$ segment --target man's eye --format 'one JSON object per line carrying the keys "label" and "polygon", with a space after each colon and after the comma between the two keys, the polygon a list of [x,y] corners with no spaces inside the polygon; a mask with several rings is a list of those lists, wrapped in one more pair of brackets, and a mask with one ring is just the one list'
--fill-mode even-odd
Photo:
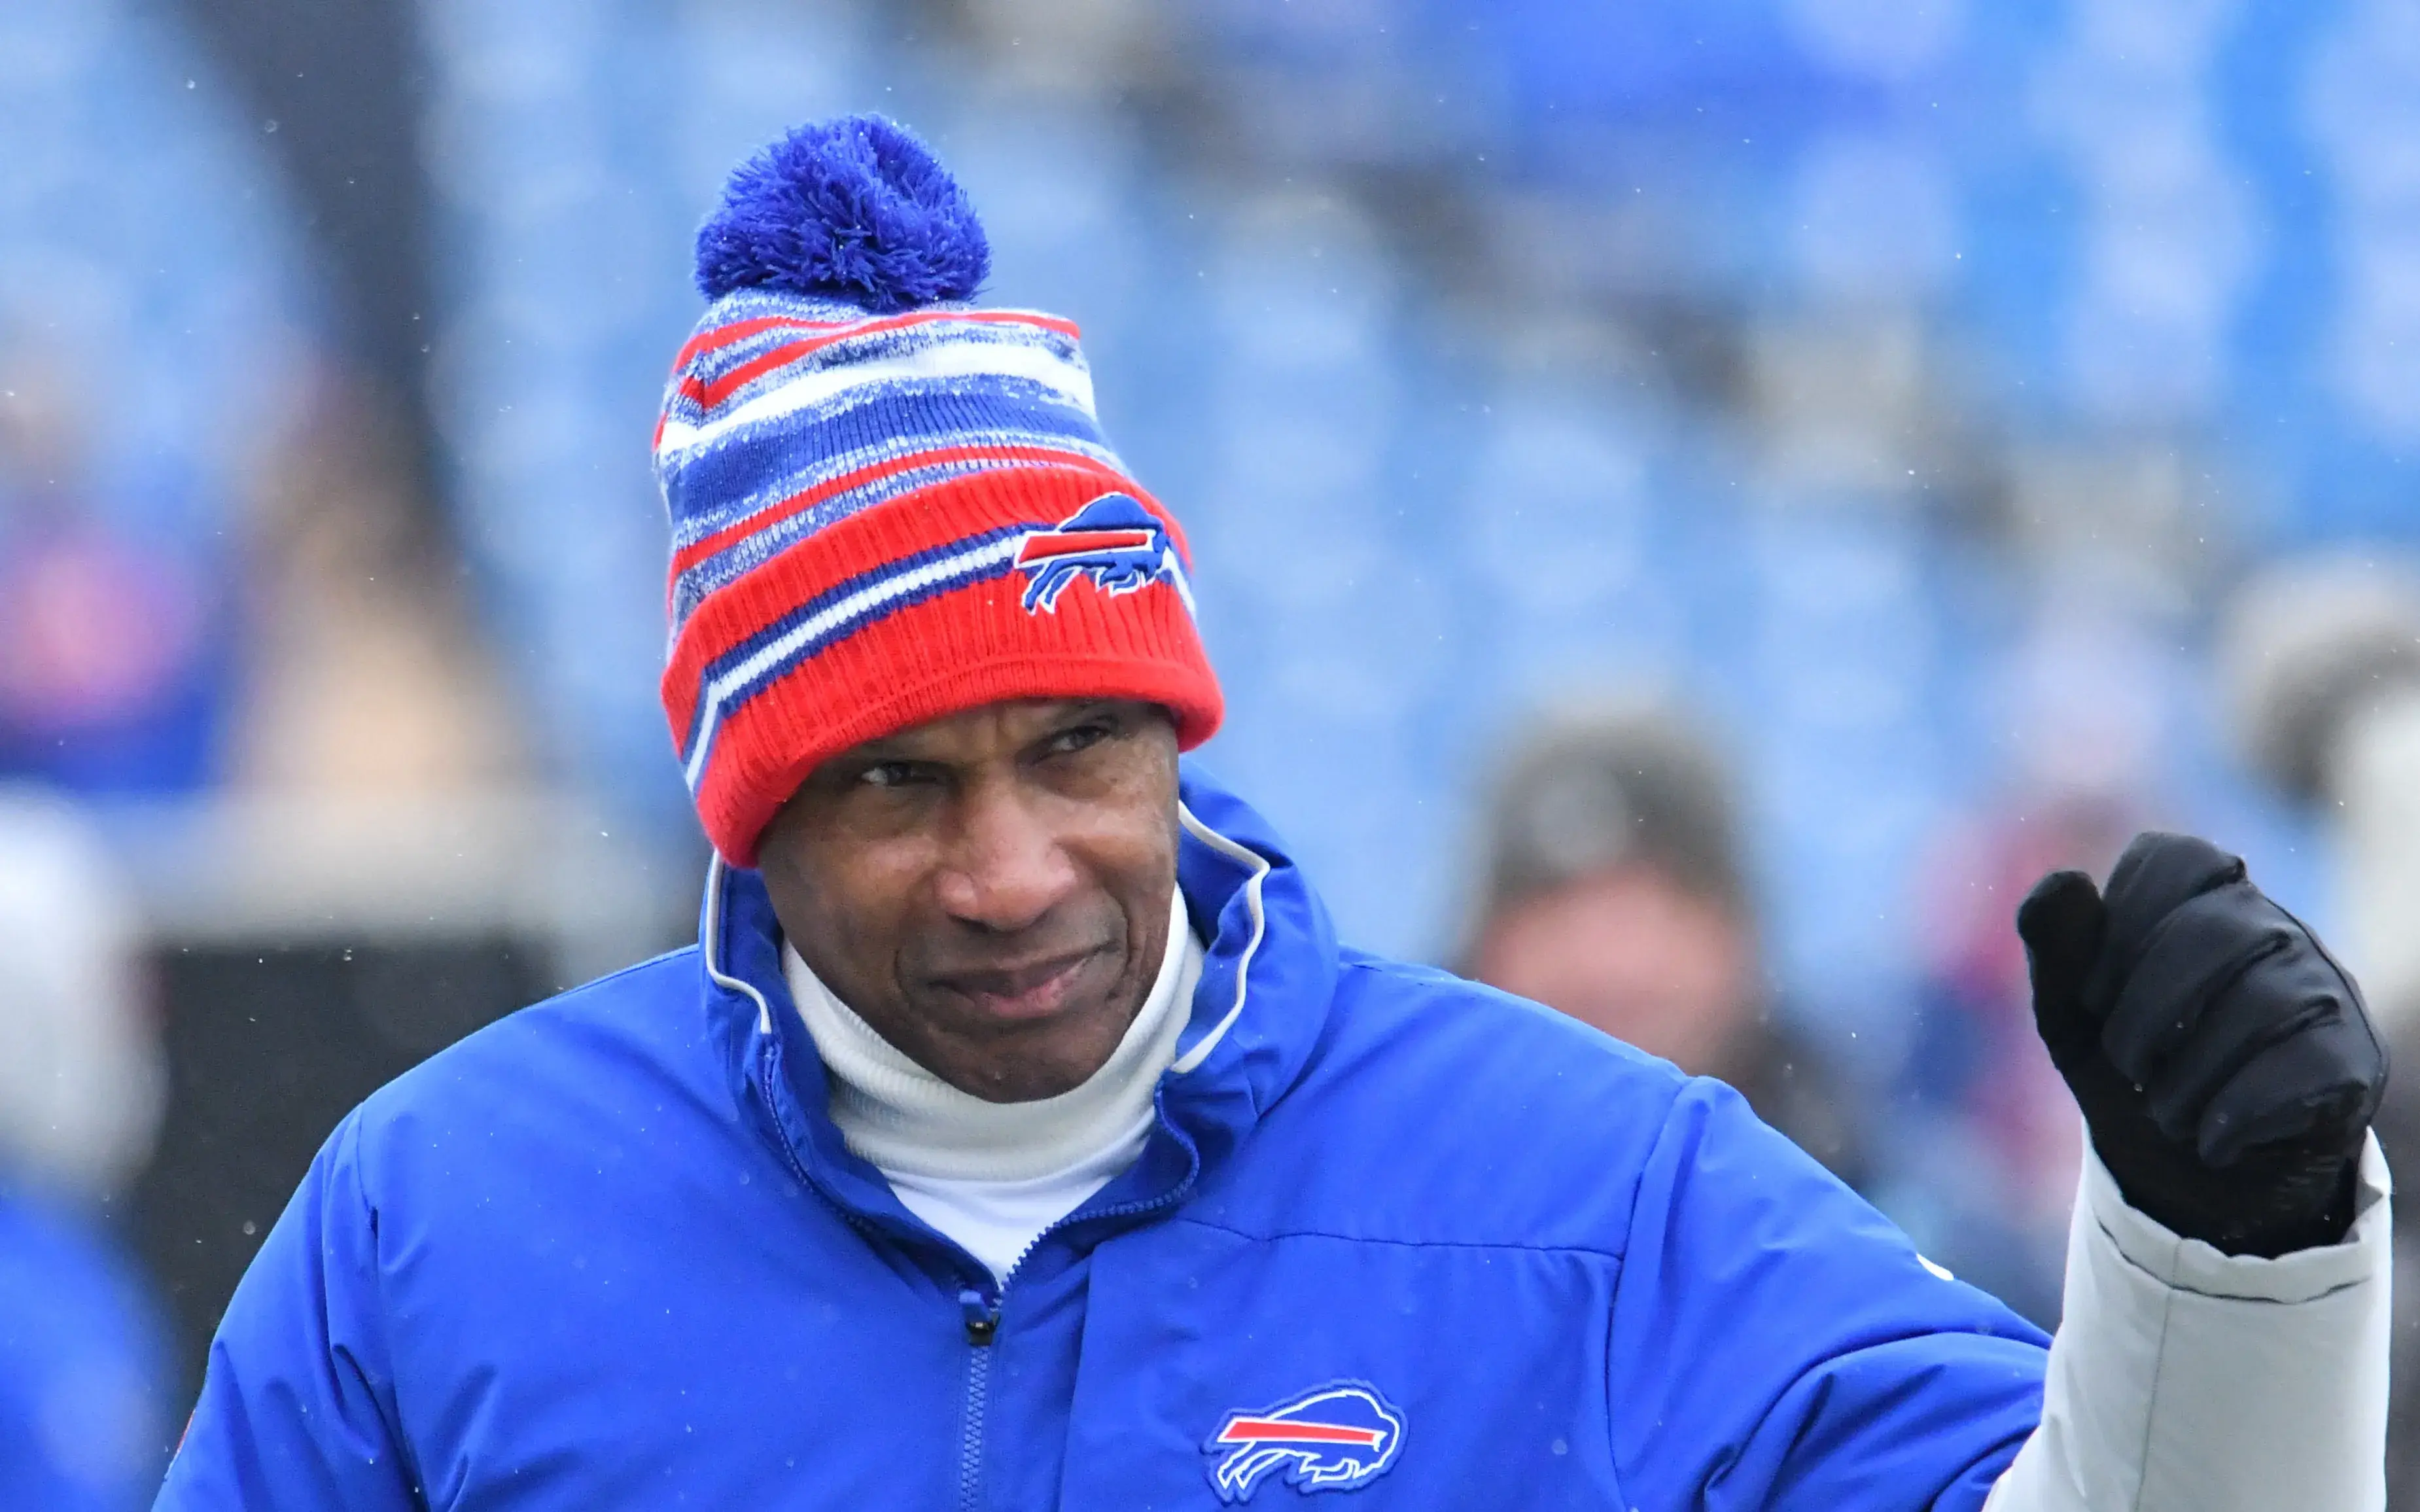
{"label": "man's eye", "polygon": [[912,782],[917,774],[909,763],[893,761],[877,763],[863,770],[858,779],[861,785],[881,788],[895,788]]}
{"label": "man's eye", "polygon": [[1061,732],[1050,741],[1053,754],[1071,754],[1084,750],[1109,738],[1114,732],[1105,724],[1093,723],[1082,725]]}

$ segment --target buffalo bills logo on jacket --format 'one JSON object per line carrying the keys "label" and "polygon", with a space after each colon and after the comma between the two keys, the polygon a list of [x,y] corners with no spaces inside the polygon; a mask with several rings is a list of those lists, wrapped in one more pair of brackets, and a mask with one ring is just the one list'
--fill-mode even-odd
{"label": "buffalo bills logo on jacket", "polygon": [[1111,492],[1097,497],[1055,527],[1032,531],[1024,537],[1015,563],[1029,577],[1021,602],[1028,613],[1053,612],[1063,590],[1079,578],[1090,577],[1097,588],[1109,595],[1131,593],[1156,580],[1173,585],[1190,612],[1193,601],[1181,558],[1164,524],[1130,493]]}
{"label": "buffalo bills logo on jacket", "polygon": [[1249,1499],[1264,1479],[1281,1469],[1299,1492],[1359,1488],[1389,1469],[1400,1451],[1404,1427],[1402,1416],[1368,1383],[1340,1380],[1261,1411],[1233,1412],[1203,1445],[1205,1453],[1220,1457],[1209,1473],[1221,1500],[1232,1504]]}

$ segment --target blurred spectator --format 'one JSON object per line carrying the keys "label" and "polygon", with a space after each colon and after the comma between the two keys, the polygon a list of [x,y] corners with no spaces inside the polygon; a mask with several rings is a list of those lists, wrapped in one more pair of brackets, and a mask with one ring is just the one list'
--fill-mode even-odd
{"label": "blurred spectator", "polygon": [[483,648],[475,641],[449,546],[427,522],[434,512],[417,496],[398,418],[370,390],[334,370],[322,370],[263,460],[248,528],[254,589],[245,620],[254,669],[233,736],[229,776],[241,787],[290,793],[391,796],[510,787],[529,780],[520,736]]}
{"label": "blurred spectator", "polygon": [[165,1457],[164,1333],[153,1300],[120,1254],[101,1214],[105,1200],[147,1153],[159,1115],[162,1068],[136,980],[135,924],[129,907],[76,812],[60,799],[25,788],[0,790],[0,1506],[55,1512],[115,1512],[146,1504]]}
{"label": "blurred spectator", "polygon": [[135,536],[91,489],[82,418],[90,413],[89,397],[63,365],[21,352],[4,362],[0,394],[0,772],[39,776],[83,790],[161,791],[197,787],[212,775],[218,721],[229,678],[224,617],[202,569],[153,535]]}
{"label": "blurred spectator", "polygon": [[1511,758],[1488,810],[1483,893],[1463,964],[1472,977],[1554,1007],[1692,1072],[1730,1082],[1763,1117],[1854,1186],[1868,1179],[1867,1152],[1840,1088],[1819,1056],[1774,1009],[1761,968],[1756,917],[1744,877],[1732,781],[1704,740],[1670,713],[1642,709],[1562,715],[1529,733]]}
{"label": "blurred spectator", "polygon": [[[2046,872],[2071,867],[2102,877],[2149,814],[2179,807],[2165,759],[2176,744],[2185,680],[2165,652],[2178,631],[2152,605],[2170,602],[2180,571],[2147,543],[2165,537],[2148,525],[2137,539],[2119,527],[2128,519],[2167,519],[2168,489],[2118,464],[2072,460],[2036,480],[2017,516],[2035,536],[2022,627],[1975,676],[1996,727],[1997,771],[1964,814],[1939,827],[1900,887],[1914,924],[1900,945],[1913,958],[1915,1015],[1891,1106],[1893,1169],[1875,1198],[1928,1255],[2046,1328],[2057,1323],[2071,1214],[2082,1162],[2082,1130],[2071,1097],[2047,1057],[2034,1024],[2026,957],[2012,926],[2019,902]],[[2109,538],[2094,545],[2087,520],[2100,520]]]}
{"label": "blurred spectator", "polygon": [[1927,1254],[2047,1328],[2057,1318],[2070,1216],[2081,1161],[2082,1132],[2072,1101],[2042,1048],[2033,1022],[2026,959],[2012,924],[2018,903],[2045,872],[2074,866],[2102,877],[2133,829],[2127,804],[2074,789],[2030,805],[2010,805],[1954,834],[1924,870],[1920,913],[1928,951],[1915,1037],[1902,1070],[1895,1146],[1907,1154],[1878,1198]]}
{"label": "blurred spectator", "polygon": [[[2412,927],[2420,904],[2420,564],[2394,554],[2366,553],[2288,560],[2254,578],[2236,596],[2224,646],[2240,743],[2254,763],[2285,796],[2315,807],[2330,822],[2336,912],[2345,922],[2330,942],[2363,984],[2373,1020],[2388,1039],[2393,1074],[2375,1128],[2393,1169],[2408,1177],[2420,1167],[2420,933]],[[2420,1217],[2398,1209],[2388,1482],[2390,1505],[2420,1506]]]}

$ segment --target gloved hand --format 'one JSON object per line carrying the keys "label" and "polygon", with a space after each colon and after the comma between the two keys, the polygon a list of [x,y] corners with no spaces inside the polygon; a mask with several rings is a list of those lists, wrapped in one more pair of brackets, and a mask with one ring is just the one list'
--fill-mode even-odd
{"label": "gloved hand", "polygon": [[2038,1030],[2082,1109],[2096,1150],[2129,1204],[2179,1235],[2206,1240],[2227,1254],[2271,1256],[2341,1240],[2350,1224],[2357,1158],[2387,1078],[2386,1055],[2355,984],[2306,927],[2249,882],[2242,861],[2195,837],[2146,832],[2133,839],[2112,872],[2105,898],[2083,872],[2053,872],[2037,884],[2018,910],[2017,928],[2027,951]]}

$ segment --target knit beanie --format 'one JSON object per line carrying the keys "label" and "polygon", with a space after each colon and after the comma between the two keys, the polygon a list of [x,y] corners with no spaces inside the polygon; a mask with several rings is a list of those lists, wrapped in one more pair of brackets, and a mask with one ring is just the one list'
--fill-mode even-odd
{"label": "knit beanie", "polygon": [[987,242],[966,195],[919,139],[880,116],[855,116],[799,128],[737,168],[697,238],[697,284],[710,305],[676,357],[653,449],[673,531],[668,596],[671,639],[661,699],[706,834],[733,865],[753,865],[760,833],[817,764],[853,746],[958,711],[1006,699],[1102,697],[1149,701],[1170,709],[1185,750],[1209,738],[1221,719],[1222,699],[1195,628],[1187,543],[1173,517],[1134,481],[1101,434],[1077,326],[1052,315],[971,304],[989,265]]}

